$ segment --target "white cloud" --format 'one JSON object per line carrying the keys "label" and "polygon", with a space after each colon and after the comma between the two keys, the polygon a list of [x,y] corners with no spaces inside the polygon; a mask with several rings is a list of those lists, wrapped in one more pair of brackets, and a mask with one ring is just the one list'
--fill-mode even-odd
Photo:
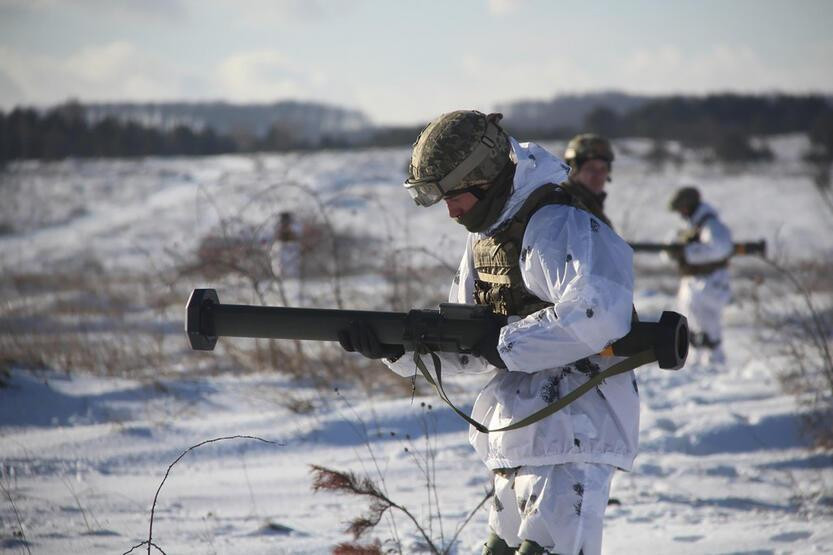
{"label": "white cloud", "polygon": [[3,0],[1,8],[7,12],[23,12],[42,11],[50,9],[58,5],[60,0]]}
{"label": "white cloud", "polygon": [[218,64],[216,73],[217,83],[226,96],[237,99],[262,100],[281,94],[292,94],[298,92],[299,87],[291,70],[287,67],[285,58],[281,54],[271,51],[260,51],[235,54],[224,59]]}
{"label": "white cloud", "polygon": [[[0,109],[8,104],[5,101],[5,99],[11,99],[22,98],[23,94],[16,82],[9,77],[6,73],[0,70]],[[9,102],[8,105],[14,104],[13,102]]]}
{"label": "white cloud", "polygon": [[593,76],[571,59],[557,56],[508,56],[501,60],[479,53],[470,52],[462,55],[449,70],[416,79],[381,79],[364,84],[355,91],[356,105],[372,116],[376,122],[411,124],[425,122],[441,113],[457,109],[493,110],[498,103],[522,99],[549,99],[559,90],[571,92],[593,88]]}
{"label": "white cloud", "polygon": [[487,59],[479,55],[467,54],[460,61],[463,82],[471,85],[470,90],[460,91],[466,93],[475,92],[485,98],[491,98],[493,102],[497,100],[510,100],[536,98],[550,98],[558,91],[577,91],[595,88],[598,77],[581,65],[578,61],[565,56],[527,57],[498,61]]}
{"label": "white cloud", "polygon": [[0,105],[9,106],[16,104],[35,105],[53,104],[73,96],[85,100],[151,100],[179,98],[193,93],[185,86],[195,78],[188,69],[177,66],[172,62],[144,52],[127,42],[118,41],[84,48],[64,57],[49,56],[0,47],[0,70],[7,75],[14,87],[0,91]]}
{"label": "white cloud", "polygon": [[833,72],[817,72],[818,64],[807,60],[793,60],[786,68],[747,46],[716,45],[706,49],[687,52],[671,45],[651,50],[639,50],[629,54],[610,76],[610,84],[629,90],[651,93],[685,92],[692,93],[702,93],[718,91],[787,91],[830,90],[833,86]]}
{"label": "white cloud", "polygon": [[140,62],[141,55],[132,44],[120,41],[99,46],[84,48],[70,56],[61,62],[62,69],[80,79],[92,83],[102,85],[116,77],[127,77],[131,74],[138,74],[137,62]]}
{"label": "white cloud", "polygon": [[323,17],[327,11],[318,0],[243,0],[236,4],[242,15],[256,22],[263,23],[264,19],[282,21],[314,21]]}
{"label": "white cloud", "polygon": [[[351,12],[361,9],[362,0],[340,1],[305,0],[238,0],[224,7],[230,8],[229,14],[234,18],[234,23],[242,23],[257,30],[277,25],[294,24],[317,24],[329,19],[341,19]],[[188,0],[191,4],[193,13],[203,8],[204,2],[200,0]]]}
{"label": "white cloud", "polygon": [[208,70],[192,68],[144,51],[124,40],[84,48],[64,56],[51,56],[0,47],[0,107],[8,108],[17,105],[50,105],[72,98],[88,101],[142,101],[218,99],[240,102],[269,102],[282,99],[319,100],[345,105],[353,98],[342,86],[337,86],[325,73],[293,62],[283,54],[270,50],[238,52],[223,59]]}
{"label": "white cloud", "polygon": [[37,17],[46,12],[75,12],[87,17],[94,17],[98,21],[104,18],[125,22],[136,19],[158,23],[180,21],[186,16],[187,11],[184,0],[148,0],[128,2],[114,2],[110,0],[86,0],[82,2],[67,2],[60,0],[0,0],[0,13],[7,17],[18,17],[30,14]]}
{"label": "white cloud", "polygon": [[218,64],[216,73],[217,81],[215,85],[221,96],[238,101],[272,101],[283,98],[312,99],[324,99],[332,96],[333,102],[337,100],[332,86],[328,86],[328,80],[324,74],[294,64],[283,54],[270,50],[237,53],[227,57]]}
{"label": "white cloud", "polygon": [[488,10],[490,14],[499,16],[518,11],[526,2],[526,0],[488,0]]}

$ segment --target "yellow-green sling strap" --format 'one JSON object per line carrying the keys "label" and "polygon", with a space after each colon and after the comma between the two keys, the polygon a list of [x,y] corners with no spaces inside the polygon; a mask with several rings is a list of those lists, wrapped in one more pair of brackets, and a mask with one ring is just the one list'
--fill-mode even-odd
{"label": "yellow-green sling strap", "polygon": [[521,428],[541,420],[559,411],[583,395],[606,379],[631,370],[643,365],[657,361],[653,350],[643,351],[621,361],[600,372],[558,400],[522,419],[507,426],[491,430],[456,407],[450,400],[445,392],[442,384],[441,361],[434,351],[426,350],[432,359],[437,380],[433,379],[422,359],[419,350],[414,351],[414,361],[417,367],[425,378],[435,389],[442,400],[460,416],[481,433],[487,433],[503,432]]}

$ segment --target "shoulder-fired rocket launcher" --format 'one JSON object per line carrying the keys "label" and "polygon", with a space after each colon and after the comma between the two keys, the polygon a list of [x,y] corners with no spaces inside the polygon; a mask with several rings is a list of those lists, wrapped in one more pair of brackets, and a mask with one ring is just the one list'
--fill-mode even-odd
{"label": "shoulder-fired rocket launcher", "polygon": [[[440,304],[438,309],[419,309],[403,312],[319,309],[221,304],[215,289],[194,289],[186,306],[185,330],[192,348],[196,350],[213,350],[219,337],[238,337],[325,341],[338,341],[338,333],[352,322],[363,320],[373,329],[381,344],[402,346],[405,351],[471,353],[481,337],[487,330],[491,314],[487,306],[449,303]],[[599,353],[605,356],[629,357],[651,351],[649,358],[657,361],[660,368],[676,370],[684,365],[688,350],[688,330],[686,318],[675,312],[665,311],[658,322],[634,322],[629,333]]]}
{"label": "shoulder-fired rocket launcher", "polygon": [[[663,243],[641,242],[629,242],[629,244],[635,252],[660,252],[665,251],[669,252],[676,251],[680,251],[687,245],[684,243]],[[766,257],[766,241],[762,239],[757,241],[739,242],[733,244],[733,250],[731,256],[754,255]]]}

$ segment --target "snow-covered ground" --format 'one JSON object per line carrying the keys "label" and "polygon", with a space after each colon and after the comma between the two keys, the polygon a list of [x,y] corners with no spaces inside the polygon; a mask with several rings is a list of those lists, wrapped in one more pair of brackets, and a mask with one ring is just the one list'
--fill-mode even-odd
{"label": "snow-covered ground", "polygon": [[[408,508],[437,542],[448,541],[488,490],[489,476],[468,445],[465,425],[433,395],[369,396],[361,388],[315,389],[278,372],[247,373],[217,372],[221,353],[189,353],[179,328],[181,311],[135,311],[134,319],[150,321],[165,338],[167,351],[180,354],[171,368],[158,368],[158,378],[107,377],[59,367],[41,371],[13,368],[8,386],[0,390],[0,551],[12,553],[124,553],[148,538],[150,511],[157,490],[170,464],[191,446],[213,438],[230,437],[189,451],[170,471],[155,507],[152,542],[166,553],[327,553],[346,540],[345,522],[362,514],[368,500],[311,490],[310,464],[351,471],[373,478],[394,501]],[[280,208],[315,214],[322,202],[334,226],[393,241],[403,248],[431,250],[454,267],[465,235],[440,209],[418,210],[401,190],[408,149],[351,152],[128,161],[76,161],[16,164],[0,174],[1,216],[8,232],[0,237],[0,269],[4,275],[34,275],[67,270],[155,275],[149,268],[165,267],[175,253],[193,253],[200,239],[224,221],[240,217],[260,233],[268,233]],[[720,372],[692,365],[674,373],[647,366],[638,372],[643,403],[640,451],[634,472],[616,475],[605,530],[605,553],[833,553],[833,456],[811,449],[801,429],[802,411],[779,384],[776,373],[791,361],[774,357],[761,340],[753,304],[741,295],[726,312],[728,368]],[[775,163],[741,170],[705,166],[691,156],[683,166],[651,171],[637,155],[649,146],[637,140],[624,143],[610,184],[609,211],[620,232],[630,240],[663,240],[678,223],[664,206],[677,185],[697,184],[741,240],[764,238],[795,259],[833,256],[833,226],[800,159],[802,139],[787,136],[772,146],[780,157]],[[638,256],[636,306],[648,320],[673,306],[674,275],[648,254]],[[351,308],[384,308],[383,297],[373,292],[390,284],[370,276],[358,276],[349,282],[344,301]],[[16,297],[24,288],[3,288],[0,335],[17,333],[21,305],[41,307],[40,301]],[[394,526],[384,518],[370,538],[400,537],[405,554],[418,551],[419,536],[399,513]],[[486,531],[486,510],[480,509],[459,535],[455,553],[477,553]],[[164,284],[183,304],[192,287],[217,285],[221,298],[246,299],[248,295],[195,277]],[[468,408],[485,376],[452,380],[452,396]],[[748,259],[733,265],[739,292],[757,262]],[[437,495],[441,519],[431,516]],[[290,400],[305,399],[302,412]]]}

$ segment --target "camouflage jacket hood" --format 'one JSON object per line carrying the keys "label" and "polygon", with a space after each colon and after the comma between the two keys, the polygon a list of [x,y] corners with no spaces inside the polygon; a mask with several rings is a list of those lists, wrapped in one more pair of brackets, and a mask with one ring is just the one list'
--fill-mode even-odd
{"label": "camouflage jacket hood", "polygon": [[571,168],[564,161],[535,143],[530,142],[518,143],[515,139],[510,137],[511,152],[510,156],[516,167],[511,194],[497,220],[485,233],[486,234],[499,227],[507,220],[513,217],[521,207],[528,196],[537,188],[548,183],[558,184],[567,180]]}

